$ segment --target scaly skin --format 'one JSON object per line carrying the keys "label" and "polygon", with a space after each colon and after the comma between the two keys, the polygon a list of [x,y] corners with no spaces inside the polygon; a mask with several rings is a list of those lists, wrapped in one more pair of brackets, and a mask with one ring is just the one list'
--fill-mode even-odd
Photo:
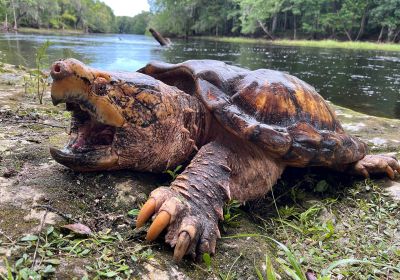
{"label": "scaly skin", "polygon": [[264,196],[275,184],[286,166],[304,167],[310,165],[317,165],[367,177],[371,174],[386,173],[392,180],[400,170],[400,164],[396,159],[382,155],[366,155],[366,145],[356,138],[346,134],[332,111],[314,89],[294,77],[271,70],[250,71],[213,61],[191,61],[176,65],[149,65],[139,71],[146,73],[110,73],[93,69],[74,59],[68,59],[54,63],[51,73],[53,78],[52,97],[54,104],[66,102],[69,109],[73,111],[70,140],[62,151],[51,147],[51,154],[58,162],[78,171],[113,170],[126,168],[142,171],[160,172],[183,163],[194,156],[191,162],[169,187],[161,187],[154,190],[138,215],[137,227],[143,226],[151,217],[156,216],[147,233],[147,240],[152,241],[165,230],[165,240],[174,247],[174,259],[179,262],[184,255],[199,256],[206,252],[215,253],[216,238],[220,237],[217,222],[223,218],[222,207],[231,198],[242,202]]}
{"label": "scaly skin", "polygon": [[395,180],[395,172],[400,173],[400,165],[398,161],[395,157],[384,155],[367,155],[362,159],[355,163],[350,165],[346,171],[350,173],[362,176],[368,178],[371,174],[375,174],[386,173],[391,180]]}
{"label": "scaly skin", "polygon": [[[59,162],[75,170],[82,171],[110,170],[127,168],[142,171],[160,172],[178,165],[187,160],[206,140],[210,118],[210,114],[198,99],[174,87],[169,86],[150,77],[139,73],[108,73],[90,68],[75,59],[61,60],[53,65],[51,73],[53,80],[51,96],[54,104],[65,102],[71,107],[75,115],[80,115],[84,112],[90,115],[91,122],[99,122],[114,128],[115,132],[113,142],[108,146],[86,152],[76,152],[72,147],[75,139],[71,137],[70,144],[62,150],[50,149],[52,156]],[[72,134],[79,130],[79,118],[72,118]]]}
{"label": "scaly skin", "polygon": [[193,257],[200,256],[204,253],[215,253],[216,240],[220,237],[218,226],[218,220],[222,220],[223,216],[222,209],[224,204],[231,199],[242,201],[262,196],[271,189],[283,171],[284,166],[265,156],[263,152],[254,147],[245,147],[240,139],[230,138],[229,141],[222,136],[203,146],[182,174],[178,176],[169,188],[163,187],[157,189],[151,193],[149,200],[143,208],[137,219],[137,227],[141,227],[155,212],[156,216],[147,234],[147,240],[153,240],[167,227],[165,241],[175,248],[173,260],[180,261],[185,254]]}
{"label": "scaly skin", "polygon": [[[154,210],[156,217],[148,232],[146,239],[150,241],[154,240],[164,228],[168,227],[165,239],[171,246],[175,247],[174,260],[179,261],[186,254],[192,255],[194,258],[197,254],[201,255],[206,252],[214,252],[216,241],[220,234],[218,228],[218,220],[222,219],[222,208],[225,202],[229,200],[230,196],[229,181],[231,170],[227,165],[227,159],[230,152],[226,147],[216,142],[211,142],[201,148],[190,164],[183,173],[179,175],[169,188],[165,187],[159,188],[153,191],[150,196],[150,202],[155,204]],[[137,226],[140,227],[146,219],[144,219],[139,214]],[[168,223],[163,223],[163,226],[157,226],[163,219],[169,219]],[[163,212],[167,213],[166,218],[162,216]]]}

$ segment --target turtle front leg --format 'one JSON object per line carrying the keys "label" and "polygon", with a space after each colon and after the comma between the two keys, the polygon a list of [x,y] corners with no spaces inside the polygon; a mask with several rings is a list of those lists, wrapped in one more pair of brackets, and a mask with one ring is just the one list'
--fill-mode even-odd
{"label": "turtle front leg", "polygon": [[350,166],[350,173],[361,175],[368,178],[370,174],[375,174],[386,173],[390,179],[394,180],[395,176],[395,172],[400,173],[400,164],[398,160],[394,157],[389,156],[385,155],[367,155],[357,162]]}
{"label": "turtle front leg", "polygon": [[215,253],[216,239],[220,237],[217,221],[223,218],[223,206],[230,198],[229,187],[230,169],[227,161],[230,150],[217,142],[212,142],[202,147],[185,171],[177,177],[170,187],[159,187],[152,192],[149,199],[142,208],[137,218],[136,226],[141,227],[151,216],[156,215],[147,233],[146,240],[151,241],[157,238],[163,230],[167,229],[165,240],[174,248],[174,261],[180,261],[184,255],[200,256],[204,253]]}

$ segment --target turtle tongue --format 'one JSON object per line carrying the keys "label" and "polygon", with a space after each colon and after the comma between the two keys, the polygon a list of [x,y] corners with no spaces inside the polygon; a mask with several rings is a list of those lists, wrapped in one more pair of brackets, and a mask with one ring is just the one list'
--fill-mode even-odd
{"label": "turtle tongue", "polygon": [[113,141],[115,132],[115,128],[107,125],[102,124],[92,120],[87,120],[82,123],[76,128],[74,133],[70,135],[72,140],[68,145],[72,151],[79,152],[84,152],[90,150],[96,149],[100,149],[111,145]]}
{"label": "turtle tongue", "polygon": [[89,125],[84,125],[78,128],[78,130],[77,137],[72,146],[70,147],[74,150],[79,150],[83,147],[84,147],[90,134],[90,130]]}

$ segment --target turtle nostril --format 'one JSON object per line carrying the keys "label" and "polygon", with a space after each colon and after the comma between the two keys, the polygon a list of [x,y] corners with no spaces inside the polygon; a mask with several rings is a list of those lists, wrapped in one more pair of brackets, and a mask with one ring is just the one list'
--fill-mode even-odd
{"label": "turtle nostril", "polygon": [[62,79],[68,76],[68,67],[63,62],[59,61],[55,63],[54,63],[51,68],[51,72],[50,73],[53,79],[56,80]]}
{"label": "turtle nostril", "polygon": [[53,69],[53,70],[55,73],[59,73],[61,70],[61,68],[59,64],[56,64]]}

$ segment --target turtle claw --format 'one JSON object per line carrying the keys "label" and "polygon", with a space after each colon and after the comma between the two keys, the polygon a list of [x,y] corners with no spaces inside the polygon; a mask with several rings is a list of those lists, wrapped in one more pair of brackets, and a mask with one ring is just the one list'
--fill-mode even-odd
{"label": "turtle claw", "polygon": [[139,228],[143,226],[155,213],[159,212],[160,208],[160,207],[172,194],[170,189],[166,187],[160,187],[158,188],[152,192],[150,197],[147,201],[142,207],[137,217],[136,224],[136,228]]}
{"label": "turtle claw", "polygon": [[400,164],[398,160],[394,157],[385,155],[366,155],[363,159],[359,160],[353,167],[354,172],[368,178],[370,174],[376,174],[385,173],[391,180],[395,180],[395,174],[396,172],[400,174]]}
{"label": "turtle claw", "polygon": [[146,238],[147,241],[152,241],[156,239],[160,234],[169,224],[171,219],[171,215],[165,211],[161,211],[156,217],[152,224],[151,225],[147,233]]}
{"label": "turtle claw", "polygon": [[209,247],[211,254],[215,254],[216,248],[216,246],[217,238],[215,238],[211,240],[210,243],[210,247]]}
{"label": "turtle claw", "polygon": [[142,227],[151,216],[155,213],[156,203],[155,199],[151,198],[143,205],[143,206],[138,215],[136,222],[136,228],[138,228]]}
{"label": "turtle claw", "polygon": [[395,178],[395,174],[392,168],[388,165],[386,168],[386,172],[388,176],[391,180],[394,180]]}
{"label": "turtle claw", "polygon": [[180,262],[187,251],[189,247],[191,240],[191,238],[189,234],[185,231],[184,231],[179,234],[179,236],[177,242],[175,246],[173,260],[176,262]]}
{"label": "turtle claw", "polygon": [[218,223],[218,217],[213,208],[209,212],[207,208],[203,208],[203,205],[199,205],[190,199],[185,199],[179,192],[169,188],[162,187],[153,191],[149,199],[144,205],[139,213],[136,224],[137,228],[143,226],[151,217],[154,213],[155,217],[148,230],[146,237],[146,241],[153,241],[166,229],[165,241],[175,248],[174,251],[173,260],[178,263],[186,255],[191,255],[193,258],[202,256],[203,253],[215,253],[215,248],[216,240],[219,236]]}

